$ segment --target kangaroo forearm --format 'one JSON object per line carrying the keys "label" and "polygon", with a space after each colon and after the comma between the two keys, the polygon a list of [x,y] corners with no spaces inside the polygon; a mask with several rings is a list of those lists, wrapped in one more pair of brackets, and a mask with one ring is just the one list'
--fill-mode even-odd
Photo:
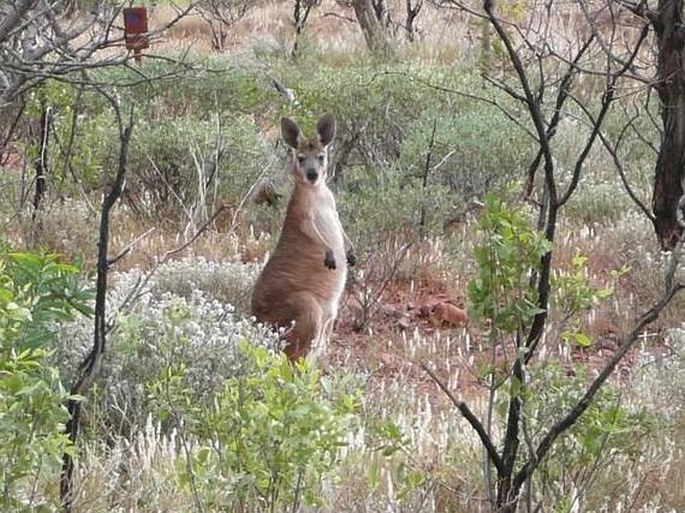
{"label": "kangaroo forearm", "polygon": [[332,247],[330,242],[321,232],[317,227],[315,223],[312,219],[307,219],[301,223],[300,227],[302,232],[309,237],[322,245],[326,249],[331,249]]}
{"label": "kangaroo forearm", "polygon": [[343,236],[346,251],[350,252],[354,252],[355,250],[354,245],[351,240],[342,227],[340,225],[340,229]]}

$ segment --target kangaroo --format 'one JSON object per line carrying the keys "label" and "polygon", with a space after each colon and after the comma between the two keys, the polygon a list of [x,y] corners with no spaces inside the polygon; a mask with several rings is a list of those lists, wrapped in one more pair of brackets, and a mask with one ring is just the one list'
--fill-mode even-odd
{"label": "kangaroo", "polygon": [[336,208],[334,196],[326,184],[328,159],[327,150],[335,135],[336,125],[334,117],[328,113],[318,120],[315,138],[305,139],[296,122],[289,118],[281,119],[281,134],[285,143],[293,149],[293,166],[294,188],[288,204],[282,231],[276,247],[257,280],[253,291],[251,307],[252,313],[258,321],[286,328],[284,351],[292,363],[307,356],[313,344],[317,350],[322,349],[330,337],[337,314],[339,301],[345,285],[347,271],[346,264],[355,265],[354,247],[342,228]]}

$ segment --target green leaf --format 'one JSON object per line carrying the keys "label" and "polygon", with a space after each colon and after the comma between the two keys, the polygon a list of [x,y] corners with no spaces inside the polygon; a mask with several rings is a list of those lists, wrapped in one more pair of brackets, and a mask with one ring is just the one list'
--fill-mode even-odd
{"label": "green leaf", "polygon": [[579,332],[564,332],[561,337],[568,342],[570,342],[582,347],[590,347],[592,344],[592,340],[586,334]]}

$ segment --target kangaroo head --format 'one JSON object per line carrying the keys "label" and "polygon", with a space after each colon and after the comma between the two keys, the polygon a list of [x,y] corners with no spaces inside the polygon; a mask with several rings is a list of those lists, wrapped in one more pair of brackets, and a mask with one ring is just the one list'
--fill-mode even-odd
{"label": "kangaroo head", "polygon": [[318,120],[316,128],[316,136],[310,139],[305,138],[296,122],[286,117],[281,120],[281,131],[283,139],[294,151],[293,173],[296,180],[301,183],[315,186],[321,183],[325,183],[328,163],[327,148],[335,136],[336,126],[334,117],[330,114],[325,114]]}

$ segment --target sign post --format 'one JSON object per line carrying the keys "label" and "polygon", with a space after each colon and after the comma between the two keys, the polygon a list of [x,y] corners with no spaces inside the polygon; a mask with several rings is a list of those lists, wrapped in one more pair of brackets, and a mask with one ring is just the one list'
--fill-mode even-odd
{"label": "sign post", "polygon": [[135,63],[140,64],[142,60],[142,50],[149,47],[148,34],[148,25],[147,12],[145,7],[131,7],[123,9],[124,21],[124,31],[126,48],[134,52]]}

